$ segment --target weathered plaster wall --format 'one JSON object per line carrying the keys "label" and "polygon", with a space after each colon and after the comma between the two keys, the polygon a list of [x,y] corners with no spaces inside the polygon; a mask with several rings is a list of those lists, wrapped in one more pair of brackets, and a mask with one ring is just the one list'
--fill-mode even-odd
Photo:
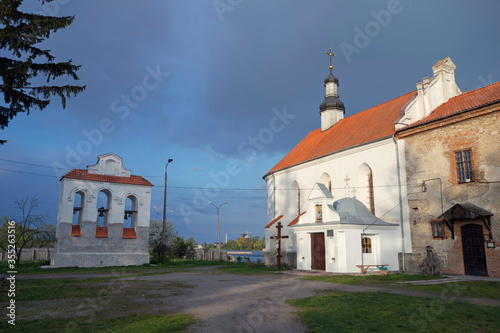
{"label": "weathered plaster wall", "polygon": [[[493,213],[491,220],[494,240],[500,236],[500,175],[500,118],[499,107],[497,105],[484,108],[478,112],[469,112],[461,116],[454,122],[443,120],[437,128],[434,123],[422,128],[427,130],[404,137],[406,152],[406,170],[408,189],[408,199],[413,253],[407,256],[408,270],[420,273],[420,267],[426,256],[425,246],[432,246],[439,261],[439,270],[446,273],[464,274],[464,266],[460,227],[468,223],[483,225],[483,233],[486,239],[489,233],[481,220],[456,221],[455,226],[455,240],[451,239],[451,231],[445,226],[445,239],[433,239],[432,234],[431,220],[437,217],[455,204],[469,202]],[[458,184],[454,151],[472,149],[472,158],[475,182]],[[500,243],[496,242],[496,249],[487,249],[485,244],[487,266],[489,276],[500,276]],[[441,179],[442,187],[443,209],[441,205],[441,192],[439,180],[429,180],[435,178]],[[423,193],[420,185],[426,179],[427,191]]]}

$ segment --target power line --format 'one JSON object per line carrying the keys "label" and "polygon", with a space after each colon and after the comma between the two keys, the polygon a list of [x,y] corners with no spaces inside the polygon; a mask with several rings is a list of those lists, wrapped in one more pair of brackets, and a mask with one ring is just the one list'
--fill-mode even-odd
{"label": "power line", "polygon": [[0,158],[0,161],[2,161],[19,164],[33,166],[47,168],[61,170],[70,170],[72,169],[64,168],[60,168],[49,166],[37,164],[23,162],[10,160]]}
{"label": "power line", "polygon": [[27,174],[41,176],[54,178],[58,178],[58,177],[51,175],[42,174],[29,172],[14,170],[2,168],[0,168],[0,170],[11,172],[14,172],[23,174]]}

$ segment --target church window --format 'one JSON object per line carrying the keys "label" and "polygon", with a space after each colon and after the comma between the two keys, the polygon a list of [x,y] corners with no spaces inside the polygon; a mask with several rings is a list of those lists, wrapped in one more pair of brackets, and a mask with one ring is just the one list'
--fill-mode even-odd
{"label": "church window", "polygon": [[369,203],[370,207],[369,208],[371,213],[375,215],[374,198],[373,179],[372,173],[371,170],[370,171],[368,174],[368,189]]}
{"label": "church window", "polygon": [[320,183],[324,184],[327,188],[330,193],[332,193],[332,182],[330,176],[326,172],[322,174],[320,179]]}
{"label": "church window", "polygon": [[433,238],[444,238],[444,231],[443,224],[443,220],[439,219],[437,219],[431,221],[432,228]]}
{"label": "church window", "polygon": [[372,253],[372,247],[371,238],[367,237],[364,237],[362,240],[362,247],[363,253]]}
{"label": "church window", "polygon": [[473,169],[472,168],[471,149],[455,152],[455,156],[457,169],[457,175],[458,183],[463,183],[470,182],[474,181]]}
{"label": "church window", "polygon": [[298,184],[295,180],[292,184],[292,191],[296,197],[292,199],[295,201],[296,206],[296,210],[297,216],[300,215],[301,211],[301,207],[300,206],[301,202],[300,193],[300,189]]}

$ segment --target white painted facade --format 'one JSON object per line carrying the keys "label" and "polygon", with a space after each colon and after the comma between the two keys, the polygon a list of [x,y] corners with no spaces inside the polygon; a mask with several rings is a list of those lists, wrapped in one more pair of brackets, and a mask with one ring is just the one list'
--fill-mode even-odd
{"label": "white painted facade", "polygon": [[[298,216],[297,193],[293,184],[297,184],[300,191],[300,212],[308,211],[300,218],[299,223],[313,223],[309,197],[315,183],[323,183],[326,188],[331,181],[332,196],[331,203],[342,198],[354,196],[366,206],[369,206],[366,174],[367,166],[371,169],[373,180],[375,215],[387,222],[397,224],[397,228],[369,228],[364,232],[378,235],[374,238],[378,248],[372,258],[365,256],[364,261],[388,261],[376,263],[390,265],[389,269],[398,270],[397,257],[402,250],[403,239],[401,229],[401,217],[400,209],[402,209],[405,253],[411,253],[411,244],[408,219],[408,207],[406,195],[404,152],[404,141],[399,141],[396,147],[392,137],[370,143],[338,152],[282,170],[272,173],[266,177],[268,200],[268,222],[282,214],[282,233],[290,237],[282,240],[282,250],[289,252],[297,252],[297,267],[301,269],[310,269],[310,257],[306,254],[310,249],[310,238],[305,235],[312,232],[324,231],[327,249],[327,271],[336,272],[352,272],[359,271],[355,265],[361,265],[361,232],[359,226],[338,225],[334,227],[326,222],[335,222],[334,213],[325,211],[326,216],[325,222],[301,228],[287,226],[290,222]],[[266,229],[266,249],[273,249],[275,244],[269,239],[276,234],[275,226]],[[326,237],[326,230],[333,228],[338,237],[330,238]],[[398,174],[401,182],[401,206],[399,194]],[[377,240],[390,237],[390,241],[383,244]],[[400,165],[398,173],[396,148],[399,156]],[[346,185],[346,178],[350,179]]]}
{"label": "white painted facade", "polygon": [[[120,157],[112,153],[99,156],[96,165],[88,166],[86,170],[74,170],[63,177],[61,183],[57,224],[55,253],[52,265],[57,266],[78,266],[82,267],[128,265],[140,265],[149,262],[148,246],[151,198],[151,184],[141,177],[133,176],[139,178],[139,184],[124,183],[131,178],[130,170],[124,168]],[[136,238],[130,239],[124,238],[125,204],[127,198],[131,200],[131,205],[128,216],[129,229],[133,229]],[[103,212],[103,225],[106,229],[107,237],[98,238],[96,230],[98,223],[98,211],[100,204],[107,210]],[[101,191],[107,196],[107,202],[98,204],[98,196]],[[75,179],[74,171],[84,175],[81,179]],[[75,237],[75,227],[78,227],[80,235]]]}

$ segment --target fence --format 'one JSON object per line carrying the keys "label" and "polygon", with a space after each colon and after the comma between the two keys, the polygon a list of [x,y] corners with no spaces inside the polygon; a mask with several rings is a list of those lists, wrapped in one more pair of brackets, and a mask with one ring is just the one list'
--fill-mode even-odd
{"label": "fence", "polygon": [[[52,253],[54,252],[54,248],[24,248],[21,253],[20,260],[50,260],[51,258]],[[7,260],[8,256],[8,255],[7,251],[3,250],[2,250],[0,255],[1,261],[3,261]]]}
{"label": "fence", "polygon": [[[198,260],[219,260],[219,251],[217,250],[212,250],[204,251],[200,249],[196,249],[195,252],[195,259]],[[222,250],[221,253],[222,260],[228,260],[227,250]]]}

